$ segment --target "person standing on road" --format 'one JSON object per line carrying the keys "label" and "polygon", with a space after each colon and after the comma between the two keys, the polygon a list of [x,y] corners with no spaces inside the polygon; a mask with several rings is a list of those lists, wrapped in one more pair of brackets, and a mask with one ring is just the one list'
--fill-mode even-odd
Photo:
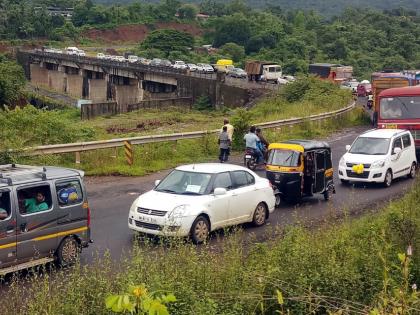
{"label": "person standing on road", "polygon": [[227,126],[223,126],[222,131],[219,136],[218,141],[219,146],[220,150],[219,159],[221,163],[228,161],[229,152],[230,144],[231,146],[231,141],[229,138],[229,136],[227,130]]}
{"label": "person standing on road", "polygon": [[[227,133],[229,137],[230,142],[232,145],[234,129],[233,125],[230,124],[228,119],[226,118],[225,117],[223,127],[227,126]],[[231,144],[228,149],[228,154],[230,154],[231,146]],[[223,133],[223,129],[222,127],[222,131]]]}

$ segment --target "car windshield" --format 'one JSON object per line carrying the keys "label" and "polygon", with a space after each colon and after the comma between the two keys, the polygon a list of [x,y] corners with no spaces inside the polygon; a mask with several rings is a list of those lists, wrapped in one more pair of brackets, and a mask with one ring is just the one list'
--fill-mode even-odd
{"label": "car windshield", "polygon": [[267,163],[271,165],[280,166],[288,166],[295,167],[299,165],[300,158],[300,153],[295,151],[289,150],[288,150],[275,149],[270,151]]}
{"label": "car windshield", "polygon": [[360,137],[356,139],[356,140],[351,147],[349,153],[355,154],[374,155],[386,155],[388,151],[390,141],[389,139],[381,138]]}
{"label": "car windshield", "polygon": [[380,108],[379,110],[380,118],[387,119],[420,119],[420,96],[401,96],[399,97],[388,97],[380,99]]}
{"label": "car windshield", "polygon": [[154,190],[156,191],[175,194],[188,195],[202,195],[206,193],[209,183],[211,179],[212,175],[207,173],[191,172],[184,171],[178,170],[173,170],[168,176],[164,178]]}

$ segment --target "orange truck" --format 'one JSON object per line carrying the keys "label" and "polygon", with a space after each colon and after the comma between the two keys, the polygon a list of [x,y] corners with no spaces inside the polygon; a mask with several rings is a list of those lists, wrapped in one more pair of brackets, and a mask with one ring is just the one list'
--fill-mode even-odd
{"label": "orange truck", "polygon": [[344,66],[339,64],[321,63],[315,63],[309,65],[309,73],[315,75],[321,79],[331,80],[336,83],[341,83],[350,79],[353,77],[353,67],[349,66]]}
{"label": "orange truck", "polygon": [[401,73],[395,73],[377,72],[372,74],[372,91],[374,103],[373,106],[373,113],[372,122],[374,126],[377,126],[378,114],[379,94],[383,91],[390,88],[406,87],[411,85],[411,80],[405,75]]}

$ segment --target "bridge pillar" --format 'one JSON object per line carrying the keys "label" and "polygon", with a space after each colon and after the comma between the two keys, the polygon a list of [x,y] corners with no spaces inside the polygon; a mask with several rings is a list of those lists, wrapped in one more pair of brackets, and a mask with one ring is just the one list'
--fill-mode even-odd
{"label": "bridge pillar", "polygon": [[117,102],[120,112],[127,112],[127,105],[131,104],[135,104],[143,100],[144,92],[142,88],[142,81],[138,79],[131,78],[118,76],[114,75],[107,75],[108,79],[107,97]]}
{"label": "bridge pillar", "polygon": [[58,65],[57,70],[48,70],[48,87],[58,92],[65,92],[66,88],[66,77],[65,70],[63,66]]}
{"label": "bridge pillar", "polygon": [[32,84],[36,86],[48,86],[49,82],[48,75],[48,70],[44,67],[42,67],[42,63],[38,64],[31,63],[30,66],[30,79]]}
{"label": "bridge pillar", "polygon": [[78,68],[66,67],[66,88],[65,92],[69,94],[71,96],[77,98],[82,98],[83,96],[83,70]]}

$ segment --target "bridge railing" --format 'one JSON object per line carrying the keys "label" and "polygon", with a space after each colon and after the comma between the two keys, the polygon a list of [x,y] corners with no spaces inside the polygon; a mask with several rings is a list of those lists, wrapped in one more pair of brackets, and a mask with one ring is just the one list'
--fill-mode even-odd
{"label": "bridge railing", "polygon": [[[153,135],[105,140],[73,143],[50,145],[41,146],[25,149],[24,154],[32,156],[48,154],[76,153],[76,163],[80,163],[80,153],[86,151],[123,147],[125,141],[131,142],[131,144],[136,145],[152,143],[177,141],[185,139],[196,139],[220,132],[220,128],[216,130],[210,130],[180,133]],[[336,117],[344,114],[354,109],[355,107],[355,101],[350,105],[341,109],[325,113],[303,117],[286,119],[268,122],[260,123],[257,125],[263,129],[294,125],[302,123],[306,121],[316,121]]]}

